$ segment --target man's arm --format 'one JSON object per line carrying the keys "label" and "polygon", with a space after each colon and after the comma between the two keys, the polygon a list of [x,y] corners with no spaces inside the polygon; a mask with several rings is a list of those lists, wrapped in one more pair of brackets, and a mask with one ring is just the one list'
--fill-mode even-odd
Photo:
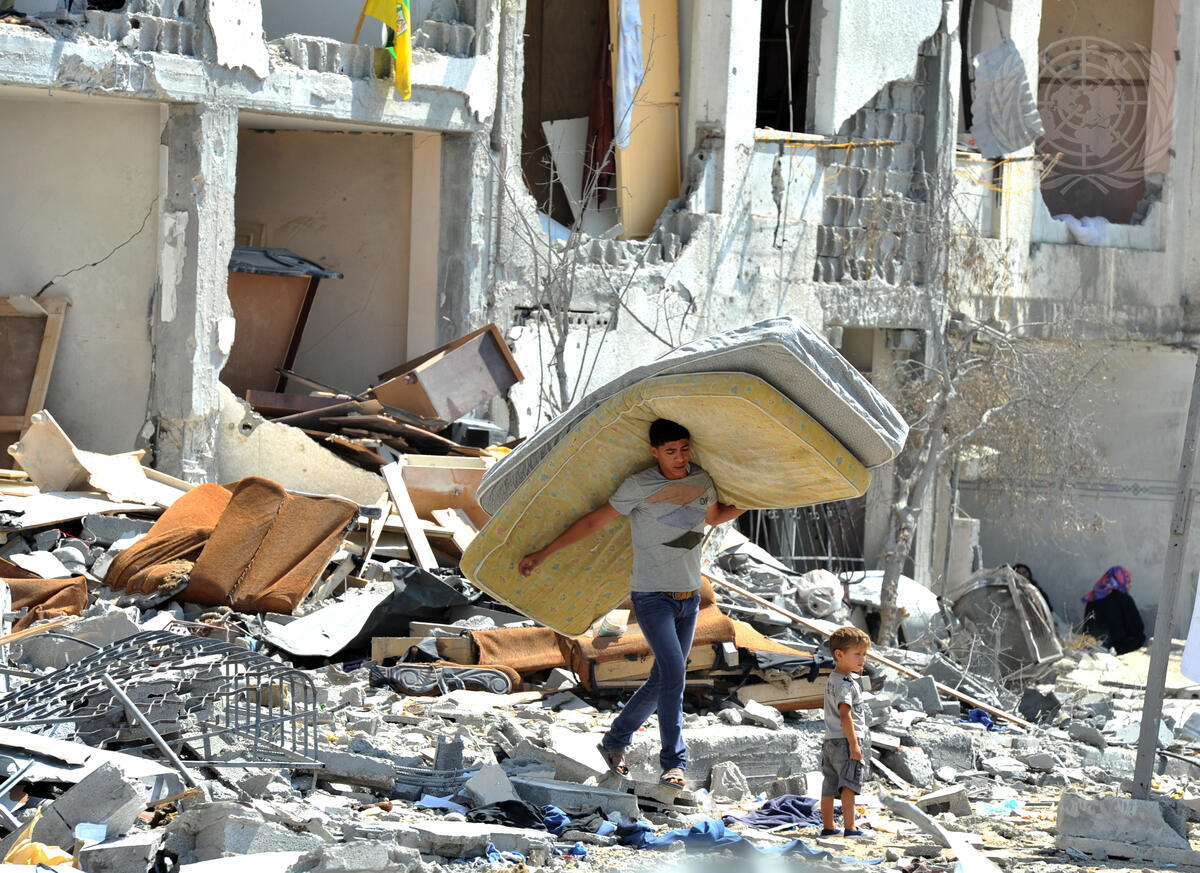
{"label": "man's arm", "polygon": [[738,517],[748,510],[738,508],[734,506],[714,501],[706,508],[706,521],[709,526],[715,526]]}
{"label": "man's arm", "polygon": [[851,760],[863,761],[863,754],[853,721],[851,717],[851,708],[849,703],[840,703],[839,710],[841,724],[848,743]]}
{"label": "man's arm", "polygon": [[525,556],[519,564],[519,570],[522,575],[528,576],[554,552],[587,538],[600,530],[619,514],[610,502],[604,504],[575,521],[561,534],[542,549]]}

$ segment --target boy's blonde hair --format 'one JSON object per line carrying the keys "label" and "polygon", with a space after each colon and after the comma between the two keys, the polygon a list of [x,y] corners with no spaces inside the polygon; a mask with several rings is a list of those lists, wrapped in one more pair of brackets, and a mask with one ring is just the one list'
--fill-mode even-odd
{"label": "boy's blonde hair", "polygon": [[836,629],[831,635],[828,641],[828,647],[831,654],[837,650],[846,651],[854,648],[863,647],[869,649],[871,645],[871,640],[867,633],[855,626],[844,626]]}

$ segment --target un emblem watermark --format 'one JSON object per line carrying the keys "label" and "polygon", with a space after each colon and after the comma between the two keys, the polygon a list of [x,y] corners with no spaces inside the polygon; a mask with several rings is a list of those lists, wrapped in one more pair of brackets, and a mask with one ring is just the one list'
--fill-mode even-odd
{"label": "un emblem watermark", "polygon": [[1142,184],[1146,174],[1168,169],[1173,120],[1174,86],[1174,58],[1167,61],[1137,43],[1118,44],[1099,37],[1071,37],[1051,43],[1042,50],[1038,103],[1045,132],[1038,145],[1039,152],[1061,155],[1053,172],[1042,185],[1071,195],[1078,186],[1094,186],[1101,194]]}

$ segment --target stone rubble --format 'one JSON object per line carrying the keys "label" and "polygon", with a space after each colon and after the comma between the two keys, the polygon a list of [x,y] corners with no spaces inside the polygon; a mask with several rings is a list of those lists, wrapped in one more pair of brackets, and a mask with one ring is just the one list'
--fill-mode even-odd
{"label": "stone rubble", "polygon": [[[626,848],[595,824],[643,819],[659,832],[754,809],[773,797],[820,793],[821,710],[782,712],[759,703],[689,697],[683,732],[689,748],[688,788],[676,795],[658,786],[657,727],[653,717],[633,740],[628,781],[610,773],[596,746],[618,709],[616,699],[584,692],[570,672],[557,667],[543,687],[506,696],[463,690],[416,698],[368,683],[370,660],[304,668],[317,691],[321,770],[294,769],[281,762],[239,767],[190,766],[202,779],[201,788],[164,804],[147,796],[146,783],[107,763],[71,787],[40,783],[15,813],[23,825],[40,808],[35,838],[77,853],[81,869],[94,873],[176,870],[310,873],[397,870],[434,873],[466,859],[491,858],[491,868],[576,866],[608,871],[649,869],[680,854]],[[997,717],[998,731],[970,719],[966,706],[938,691],[931,674],[952,675],[953,663],[941,657],[888,649],[885,655],[930,673],[917,680],[876,668],[871,702],[876,768],[858,804],[865,840],[822,839],[810,826],[770,833],[734,824],[732,829],[761,846],[777,845],[798,837],[841,858],[885,859],[878,869],[890,871],[982,870],[992,863],[1012,870],[1063,871],[1110,858],[1107,870],[1140,869],[1139,863],[1197,863],[1188,835],[1200,823],[1200,771],[1192,763],[1198,711],[1187,697],[1168,698],[1159,741],[1176,755],[1160,758],[1156,789],[1163,803],[1127,800],[1137,738],[1140,680],[1121,659],[1080,642],[1035,686],[1012,690],[972,678],[997,704],[1034,722],[1031,731]],[[207,611],[186,603],[117,607],[115,594],[97,584],[83,618],[55,635],[35,635],[12,647],[11,658],[28,675],[46,674],[106,644],[179,619],[195,622]],[[60,560],[94,564],[139,527],[97,517],[86,524],[83,546],[39,534],[32,542]],[[573,818],[599,815],[556,836],[543,829],[468,820],[474,808],[513,805],[556,806]],[[187,703],[169,682],[156,678],[129,683],[130,698],[152,710],[164,735]],[[254,646],[254,619],[232,613],[209,619],[209,632]],[[105,840],[78,842],[76,826],[104,824]],[[53,735],[72,740],[71,726],[55,725]]]}

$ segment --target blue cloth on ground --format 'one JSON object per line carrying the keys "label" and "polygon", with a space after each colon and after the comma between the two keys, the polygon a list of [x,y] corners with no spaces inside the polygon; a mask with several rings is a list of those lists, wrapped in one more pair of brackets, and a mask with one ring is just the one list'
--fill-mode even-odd
{"label": "blue cloth on ground", "polygon": [[741,815],[729,814],[722,817],[725,823],[738,822],[757,829],[769,829],[789,824],[818,826],[822,824],[819,808],[819,800],[811,797],[786,794],[768,800],[755,810]]}
{"label": "blue cloth on ground", "polygon": [[[678,829],[656,836],[648,824],[641,821],[617,827],[622,844],[638,848],[659,849],[680,841],[684,843],[688,851],[702,852],[729,849],[735,853],[754,852],[765,855],[780,855],[797,854],[816,859],[830,860],[834,857],[828,852],[810,847],[800,839],[776,846],[759,846],[728,830],[721,821],[707,820],[698,823],[687,829]],[[851,858],[841,858],[842,862],[872,865],[882,863],[883,859],[860,860]]]}
{"label": "blue cloth on ground", "polygon": [[958,720],[963,722],[967,721],[982,724],[991,732],[998,732],[1007,730],[1007,728],[997,725],[983,709],[975,708],[968,711],[968,718]]}
{"label": "blue cloth on ground", "polygon": [[543,817],[546,830],[555,835],[560,835],[570,823],[571,819],[564,811],[557,807],[552,805],[547,805],[540,807]]}

